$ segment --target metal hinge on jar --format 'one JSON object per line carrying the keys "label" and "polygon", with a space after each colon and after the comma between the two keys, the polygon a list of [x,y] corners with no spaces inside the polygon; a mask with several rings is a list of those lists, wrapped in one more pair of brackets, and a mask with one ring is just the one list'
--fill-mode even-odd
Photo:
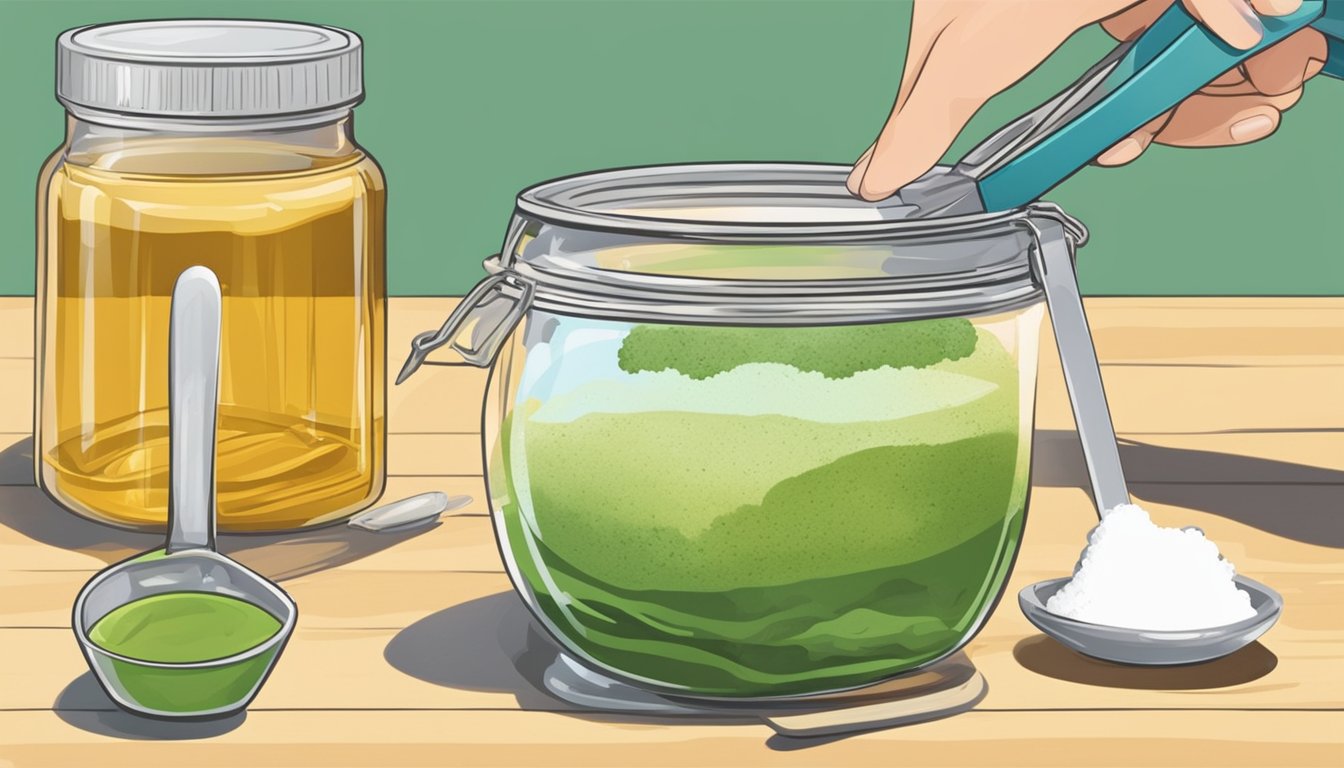
{"label": "metal hinge on jar", "polygon": [[412,349],[395,382],[400,385],[418,370],[430,352],[449,344],[463,359],[464,363],[446,363],[450,365],[469,365],[485,368],[492,364],[500,348],[519,323],[532,303],[536,285],[512,272],[504,271],[487,277],[475,286],[453,311],[437,331],[427,331],[417,335],[411,342]]}

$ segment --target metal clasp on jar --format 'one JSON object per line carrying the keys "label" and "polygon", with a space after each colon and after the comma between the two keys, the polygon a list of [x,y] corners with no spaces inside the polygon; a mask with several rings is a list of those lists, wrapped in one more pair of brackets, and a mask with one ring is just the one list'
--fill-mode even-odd
{"label": "metal clasp on jar", "polygon": [[484,368],[491,365],[504,342],[517,326],[531,305],[535,292],[535,284],[509,271],[504,271],[485,278],[461,301],[438,330],[420,333],[411,341],[411,352],[396,379],[396,384],[404,383],[424,363],[429,353],[445,345],[450,345],[463,359],[465,363],[446,363],[450,365],[470,365]]}

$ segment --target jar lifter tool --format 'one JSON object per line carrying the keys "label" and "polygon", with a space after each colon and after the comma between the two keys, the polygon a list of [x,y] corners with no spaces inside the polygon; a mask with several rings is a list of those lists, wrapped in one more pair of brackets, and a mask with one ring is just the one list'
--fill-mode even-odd
{"label": "jar lifter tool", "polygon": [[940,166],[896,192],[900,204],[887,209],[895,217],[953,216],[1018,208],[1036,200],[1111,146],[1243,61],[1310,25],[1327,38],[1328,54],[1322,74],[1344,79],[1344,0],[1304,0],[1296,11],[1286,15],[1259,17],[1264,30],[1260,43],[1247,50],[1235,49],[1194,20],[1177,1],[1137,38],[1119,45],[1064,91],[1032,111],[1007,124],[971,150],[954,167]]}

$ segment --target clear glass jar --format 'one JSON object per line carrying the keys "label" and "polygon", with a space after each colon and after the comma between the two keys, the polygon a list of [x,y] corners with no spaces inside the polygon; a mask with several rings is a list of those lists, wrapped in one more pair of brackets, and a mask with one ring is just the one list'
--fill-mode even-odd
{"label": "clear glass jar", "polygon": [[[66,141],[45,164],[39,182],[36,474],[40,486],[65,507],[101,523],[160,529],[166,520],[168,477],[168,307],[174,280],[185,268],[200,263],[216,272],[224,294],[216,469],[219,525],[224,532],[290,529],[336,521],[370,505],[381,493],[384,481],[385,339],[384,179],[376,163],[354,140],[351,109],[360,97],[359,38],[341,30],[270,22],[133,22],[73,30],[62,35],[59,95],[68,112]],[[259,93],[239,85],[290,72],[316,71],[321,93],[290,84],[288,91]],[[213,86],[202,91],[181,75],[183,45],[192,49],[198,71],[213,73]],[[118,89],[99,89],[98,66],[114,72]],[[202,55],[202,31],[217,42]]]}
{"label": "clear glass jar", "polygon": [[448,342],[472,364],[493,366],[485,404],[487,479],[497,534],[513,582],[541,623],[581,662],[620,680],[683,696],[737,698],[802,696],[873,684],[945,658],[970,640],[1002,593],[1021,535],[1028,497],[1041,291],[1029,257],[1041,230],[1031,224],[1049,217],[1072,246],[1083,230],[1051,208],[919,222],[884,220],[885,208],[853,200],[844,190],[845,167],[798,165],[721,165],[633,169],[569,178],[522,193],[503,255],[487,260],[488,277],[439,331],[420,335],[403,378],[434,347]]}

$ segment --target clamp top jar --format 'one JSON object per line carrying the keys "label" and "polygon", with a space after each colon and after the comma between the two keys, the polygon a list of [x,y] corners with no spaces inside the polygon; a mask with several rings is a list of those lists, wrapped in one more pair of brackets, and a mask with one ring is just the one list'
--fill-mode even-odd
{"label": "clamp top jar", "polygon": [[1027,505],[1042,286],[1031,259],[1036,248],[1071,248],[1086,236],[1079,225],[1048,204],[1005,213],[926,220],[894,220],[888,208],[855,200],[844,189],[845,167],[792,164],[726,164],[625,169],[550,181],[521,193],[501,255],[486,260],[487,276],[440,329],[417,336],[403,378],[438,346],[448,344],[471,365],[493,366],[483,417],[486,479],[499,542],[511,579],[535,615],[577,661],[618,680],[681,696],[741,699],[805,696],[867,685],[932,664],[968,643],[1000,597],[1021,538]]}

